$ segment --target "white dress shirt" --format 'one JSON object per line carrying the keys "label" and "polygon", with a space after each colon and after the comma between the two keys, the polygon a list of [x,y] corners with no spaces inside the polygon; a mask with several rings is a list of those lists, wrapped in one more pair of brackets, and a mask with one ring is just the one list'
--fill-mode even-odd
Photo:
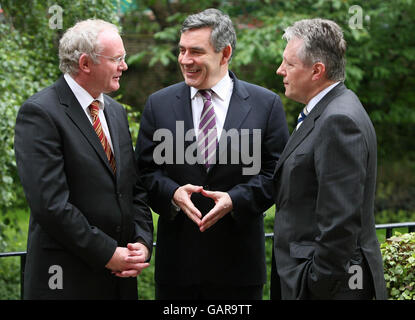
{"label": "white dress shirt", "polygon": [[93,120],[90,113],[89,107],[94,100],[98,100],[99,102],[99,114],[98,114],[101,124],[102,128],[107,139],[110,145],[112,152],[114,152],[111,138],[106,120],[104,113],[104,98],[102,93],[95,99],[82,87],[68,74],[64,74],[64,78],[80,104],[92,126]]}
{"label": "white dress shirt", "polygon": [[[218,142],[219,141],[225,120],[229,105],[233,90],[233,81],[230,77],[228,72],[214,87],[210,88],[213,92],[212,97],[212,102],[216,118],[215,117],[218,138]],[[204,104],[202,96],[198,91],[198,89],[191,87],[191,92],[190,92],[193,120],[196,137],[198,134],[200,119]]]}

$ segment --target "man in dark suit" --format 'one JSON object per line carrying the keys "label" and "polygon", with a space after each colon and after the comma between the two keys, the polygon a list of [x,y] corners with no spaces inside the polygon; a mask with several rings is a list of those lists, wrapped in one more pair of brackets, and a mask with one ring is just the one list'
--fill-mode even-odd
{"label": "man in dark suit", "polygon": [[285,31],[284,37],[288,42],[283,55],[283,61],[277,72],[283,79],[286,97],[306,105],[299,117],[297,126],[290,138],[278,163],[274,175],[276,191],[276,212],[274,232],[275,263],[280,281],[280,290],[283,299],[386,299],[386,294],[382,258],[375,230],[374,215],[374,202],[377,158],[375,129],[356,95],[343,85],[346,46],[340,27],[332,21],[319,19],[299,21]]}
{"label": "man in dark suit", "polygon": [[208,9],[186,19],[182,26],[178,59],[185,81],[160,90],[149,97],[142,115],[136,153],[143,181],[149,192],[149,203],[153,210],[159,214],[155,265],[156,299],[262,299],[262,289],[266,279],[263,219],[263,212],[272,205],[272,174],[277,161],[288,138],[288,132],[281,100],[273,92],[237,79],[227,68],[235,47],[236,37],[230,18],[215,9]]}
{"label": "man in dark suit", "polygon": [[87,20],[78,23],[63,35],[59,45],[60,67],[64,75],[52,85],[31,97],[22,105],[17,116],[15,132],[15,149],[18,172],[31,210],[28,239],[24,294],[25,299],[137,299],[137,276],[148,264],[152,246],[152,233],[153,229],[151,213],[145,202],[146,192],[139,184],[126,114],[123,107],[105,94],[117,90],[122,72],[127,69],[124,46],[116,26],[101,20]]}

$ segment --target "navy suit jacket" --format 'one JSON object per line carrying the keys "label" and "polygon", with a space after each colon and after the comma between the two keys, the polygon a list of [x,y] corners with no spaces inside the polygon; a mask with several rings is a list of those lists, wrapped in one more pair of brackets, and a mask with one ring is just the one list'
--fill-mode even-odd
{"label": "navy suit jacket", "polygon": [[[288,138],[288,131],[281,100],[276,94],[266,89],[239,80],[230,72],[234,87],[223,130],[227,132],[234,128],[238,142],[245,141],[245,150],[222,134],[219,145],[224,146],[222,150],[217,149],[217,161],[208,172],[202,164],[183,161],[183,150],[189,150],[195,139],[183,142],[183,138],[176,140],[177,123],[181,123],[184,129],[184,134],[193,129],[192,111],[189,86],[182,82],[160,90],[149,97],[142,115],[136,150],[136,154],[141,172],[141,177],[149,193],[149,203],[153,210],[159,214],[155,266],[155,278],[158,283],[176,285],[218,284],[225,285],[256,285],[264,283],[266,278],[263,219],[263,212],[271,206],[273,196],[272,173]],[[183,212],[174,212],[172,205],[172,197],[177,188],[186,184],[201,185],[207,190],[228,192],[233,202],[233,211],[203,233]],[[173,133],[173,162],[157,164],[154,157],[161,142],[154,138],[154,133],[161,128]],[[242,170],[253,166],[241,160],[249,151],[252,156],[254,148],[260,146],[260,152],[257,156],[260,166],[257,174],[246,175]],[[193,194],[191,199],[204,216],[214,205],[214,201],[199,194]],[[254,141],[255,137],[254,129],[260,129],[261,134],[258,141]],[[231,164],[232,154],[240,157]],[[227,162],[222,161],[227,155]]]}
{"label": "navy suit jacket", "polygon": [[[15,130],[15,151],[18,171],[31,212],[28,239],[27,258],[25,272],[25,299],[92,299],[137,298],[137,283],[135,278],[123,279],[115,277],[105,266],[112,256],[117,246],[126,246],[127,242],[143,241],[151,250],[153,229],[151,213],[145,202],[145,191],[138,182],[131,139],[125,110],[121,105],[105,95],[105,114],[112,140],[117,170],[114,176],[99,139],[86,115],[62,76],[56,83],[31,97],[23,104],[18,113]],[[48,281],[55,275],[56,266],[61,268],[62,288],[53,288]]]}

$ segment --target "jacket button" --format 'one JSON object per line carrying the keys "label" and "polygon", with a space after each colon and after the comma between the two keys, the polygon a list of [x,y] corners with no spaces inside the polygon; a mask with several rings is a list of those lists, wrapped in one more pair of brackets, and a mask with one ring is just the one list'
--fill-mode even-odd
{"label": "jacket button", "polygon": [[115,232],[116,231],[118,233],[122,232],[121,231],[121,226],[116,226]]}

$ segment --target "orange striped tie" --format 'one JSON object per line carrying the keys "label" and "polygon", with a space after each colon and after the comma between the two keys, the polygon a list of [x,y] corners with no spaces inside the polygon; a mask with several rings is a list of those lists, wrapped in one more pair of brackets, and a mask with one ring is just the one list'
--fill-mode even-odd
{"label": "orange striped tie", "polygon": [[110,165],[115,175],[116,170],[116,166],[115,159],[112,152],[110,145],[102,129],[102,126],[98,115],[99,113],[99,101],[95,100],[94,100],[89,107],[91,116],[92,116],[94,129],[98,136],[103,147],[105,153],[108,159]]}

